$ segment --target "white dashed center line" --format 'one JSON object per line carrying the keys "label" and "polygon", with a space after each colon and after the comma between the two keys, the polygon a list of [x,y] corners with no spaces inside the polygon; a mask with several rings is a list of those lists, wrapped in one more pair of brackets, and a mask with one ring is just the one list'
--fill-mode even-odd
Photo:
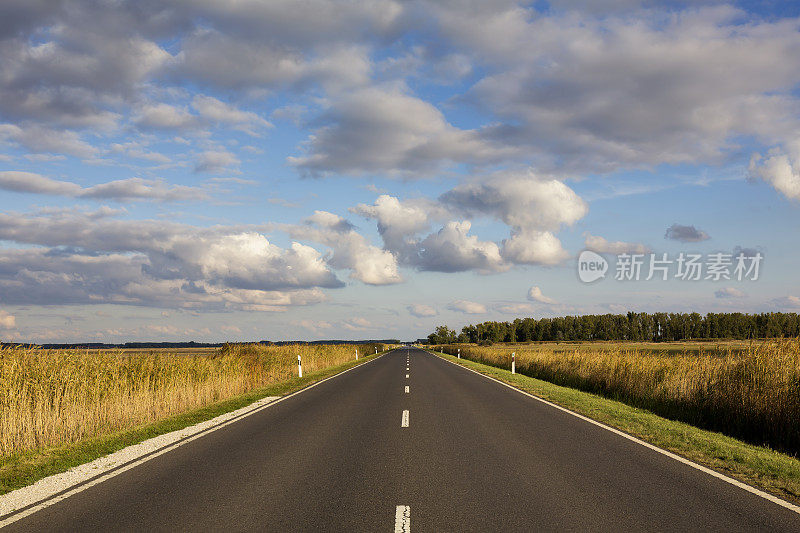
{"label": "white dashed center line", "polygon": [[409,374],[405,374],[407,375],[404,377],[409,378]]}
{"label": "white dashed center line", "polygon": [[400,505],[396,507],[395,526],[394,533],[410,533],[410,506]]}
{"label": "white dashed center line", "polygon": [[410,388],[409,386],[405,386],[405,393],[410,393]]}
{"label": "white dashed center line", "polygon": [[402,427],[409,427],[409,410],[404,410],[402,414],[401,428]]}

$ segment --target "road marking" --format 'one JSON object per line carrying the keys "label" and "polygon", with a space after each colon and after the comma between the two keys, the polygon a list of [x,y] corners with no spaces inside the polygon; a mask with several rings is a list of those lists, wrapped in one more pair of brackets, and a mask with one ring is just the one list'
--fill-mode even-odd
{"label": "road marking", "polygon": [[396,507],[395,522],[395,526],[394,533],[410,533],[410,506],[400,505]]}
{"label": "road marking", "polygon": [[410,393],[410,388],[409,386],[405,386],[405,393]]}
{"label": "road marking", "polygon": [[[35,483],[0,496],[0,529],[76,494],[172,450],[283,401],[355,369],[375,361],[386,354],[382,354],[377,357],[334,375],[316,382],[295,392],[276,399],[264,398],[240,409],[174,432],[163,434],[123,449],[108,456],[102,457],[64,472],[43,478]],[[140,447],[145,453],[119,465],[113,458],[133,447]],[[148,442],[174,436],[179,438],[151,452],[146,446]]]}
{"label": "road marking", "polygon": [[800,506],[795,505],[763,491],[680,456],[637,438],[622,431],[592,419],[522,390],[495,378],[486,375],[457,363],[448,360],[433,353],[437,357],[449,363],[485,378],[496,382],[512,390],[571,415],[659,453],[723,481],[776,504],[800,515]]}
{"label": "road marking", "polygon": [[402,427],[409,427],[409,410],[404,410],[402,414],[401,428]]}
{"label": "road marking", "polygon": [[405,378],[406,376],[407,380],[409,378],[409,374],[406,374]]}

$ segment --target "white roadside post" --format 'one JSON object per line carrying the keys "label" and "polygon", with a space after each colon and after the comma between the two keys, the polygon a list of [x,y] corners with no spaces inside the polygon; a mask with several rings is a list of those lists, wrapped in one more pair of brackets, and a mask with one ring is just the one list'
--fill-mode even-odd
{"label": "white roadside post", "polygon": [[515,374],[515,352],[512,352],[512,357],[511,370],[512,374]]}
{"label": "white roadside post", "polygon": [[355,354],[355,359],[358,360],[358,350],[356,347]]}
{"label": "white roadside post", "polygon": [[302,369],[301,356],[302,355],[298,354],[298,369],[299,377],[302,378],[303,372],[302,374]]}
{"label": "white roadside post", "polygon": [[378,353],[378,350],[376,346],[375,351],[375,355],[379,354]]}
{"label": "white roadside post", "polygon": [[460,359],[460,347],[458,350],[458,359]]}

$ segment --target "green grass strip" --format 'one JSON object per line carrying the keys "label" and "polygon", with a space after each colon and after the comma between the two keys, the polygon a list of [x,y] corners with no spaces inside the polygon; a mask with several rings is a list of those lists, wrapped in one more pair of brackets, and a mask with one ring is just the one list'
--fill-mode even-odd
{"label": "green grass strip", "polygon": [[637,438],[796,504],[800,502],[800,460],[765,447],[752,445],[722,434],[698,428],[683,422],[663,418],[648,411],[597,395],[519,374],[513,374],[507,370],[431,351],[434,355],[489,376],[521,390],[624,432]]}
{"label": "green grass strip", "polygon": [[362,357],[357,361],[353,361],[308,374],[301,378],[296,378],[272,384],[266,387],[161,420],[112,433],[97,436],[61,446],[29,451],[0,458],[0,495],[14,490],[29,485],[45,477],[59,473],[156,436],[182,429],[249,405],[262,398],[269,396],[284,396],[339,373],[374,359],[386,351],[379,354]]}

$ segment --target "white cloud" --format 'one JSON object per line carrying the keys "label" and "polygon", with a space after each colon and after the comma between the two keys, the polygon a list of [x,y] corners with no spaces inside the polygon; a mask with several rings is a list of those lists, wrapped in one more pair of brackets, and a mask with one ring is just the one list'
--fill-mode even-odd
{"label": "white cloud", "polygon": [[572,225],[588,212],[587,204],[571,189],[561,181],[548,176],[541,176],[529,170],[524,172],[504,172],[493,175],[481,182],[461,185],[441,195],[441,201],[457,210],[497,218],[511,227],[511,235],[504,243],[502,254],[505,259],[513,263],[554,265],[563,261],[568,255],[552,232],[564,225]]}
{"label": "white cloud", "polygon": [[318,289],[343,285],[329,269],[323,256],[311,247],[294,242],[287,250],[272,244],[263,234],[239,228],[216,227],[211,229],[153,221],[131,221],[102,218],[90,214],[66,212],[41,216],[15,214],[0,214],[0,239],[25,245],[38,244],[37,248],[6,248],[0,252],[0,286],[5,302],[47,305],[71,303],[113,303],[206,309],[217,308],[272,310],[322,301],[326,296]]}
{"label": "white cloud", "polygon": [[529,304],[522,303],[518,304],[499,304],[494,306],[494,309],[502,313],[511,315],[532,314],[535,310],[533,306]]}
{"label": "white cloud", "polygon": [[212,97],[207,96],[197,95],[192,101],[192,106],[198,113],[200,117],[214,123],[220,123],[233,125],[242,130],[252,135],[256,135],[256,131],[261,128],[266,128],[272,126],[269,122],[255,113],[251,112],[243,111],[231,105]]}
{"label": "white cloud", "polygon": [[136,124],[141,127],[156,129],[172,130],[176,130],[188,128],[198,125],[197,118],[185,109],[173,106],[163,103],[146,104],[134,115],[133,119]]}
{"label": "white cloud", "polygon": [[503,247],[502,254],[505,259],[516,264],[553,265],[563,262],[569,255],[563,248],[560,241],[549,231],[530,230],[526,231],[513,232],[509,238],[503,241]]}
{"label": "white cloud", "polygon": [[800,296],[792,295],[789,295],[777,298],[770,301],[770,303],[780,308],[787,309],[796,309],[800,308]]}
{"label": "white cloud", "polygon": [[[460,185],[441,195],[437,201],[425,199],[402,200],[388,195],[380,195],[373,205],[359,204],[350,211],[376,220],[386,249],[392,251],[401,263],[423,270],[450,272],[473,270],[485,273],[503,271],[515,264],[557,265],[569,256],[553,232],[565,225],[572,225],[587,213],[586,203],[561,181],[548,176],[540,176],[529,170],[494,174],[482,180]],[[468,235],[473,223],[468,220],[449,220],[438,231],[423,237],[419,235],[427,230],[433,222],[450,218],[456,213],[462,216],[494,218],[510,226],[510,236],[500,244],[489,241],[481,241],[476,235]]]}
{"label": "white cloud", "polygon": [[85,188],[78,196],[83,197],[102,199],[112,199],[118,201],[128,201],[141,199],[145,200],[166,201],[197,200],[207,199],[207,193],[202,189],[197,187],[178,185],[170,185],[162,180],[151,180],[139,178],[129,178],[100,184]]}
{"label": "white cloud", "polygon": [[640,243],[633,243],[621,241],[609,241],[601,236],[597,236],[585,233],[585,248],[598,253],[617,254],[643,254],[648,253],[652,250],[645,245]]}
{"label": "white cloud", "polygon": [[6,311],[0,310],[0,329],[12,329],[16,327],[16,320],[15,316],[10,314]]}
{"label": "white cloud", "polygon": [[465,314],[485,314],[487,310],[485,305],[475,302],[464,300],[457,300],[448,305],[448,309]]}
{"label": "white cloud", "polygon": [[411,315],[419,318],[436,316],[438,313],[434,307],[424,304],[412,304],[407,307],[407,309]]}
{"label": "white cloud", "polygon": [[288,158],[290,164],[309,174],[345,173],[359,175],[381,172],[390,175],[414,176],[431,174],[444,166],[455,163],[486,163],[499,160],[510,151],[500,145],[494,146],[482,139],[478,131],[459,129],[449,124],[442,113],[433,105],[397,89],[371,87],[353,91],[346,91],[336,96],[319,121],[325,124],[316,130],[306,143],[307,154]]}
{"label": "white cloud", "polygon": [[779,192],[791,200],[800,200],[800,141],[795,141],[787,144],[786,151],[777,148],[771,149],[765,158],[755,154],[751,159],[749,169],[750,175],[761,179],[773,186]]}
{"label": "white cloud", "polygon": [[538,286],[532,286],[529,290],[527,296],[529,300],[538,302],[546,304],[555,304],[557,303],[554,299],[544,296],[541,290]]}
{"label": "white cloud", "polygon": [[555,230],[564,225],[571,225],[585,216],[588,211],[586,203],[571,189],[561,181],[550,176],[537,174],[531,170],[515,172],[503,172],[492,175],[478,182],[458,186],[441,196],[441,201],[469,212],[493,216],[514,228],[548,230]]}
{"label": "white cloud", "polygon": [[208,150],[200,154],[197,160],[195,167],[195,172],[220,173],[232,167],[239,166],[240,160],[234,154],[224,149],[218,149],[214,150]]}
{"label": "white cloud", "polygon": [[0,171],[0,190],[38,194],[46,194],[82,198],[89,198],[111,200],[123,202],[137,200],[169,201],[196,200],[206,199],[207,194],[203,189],[196,187],[176,185],[169,185],[162,180],[151,180],[139,178],[131,178],[103,183],[88,187],[82,187],[72,182],[55,180],[34,173],[15,171]]}
{"label": "white cloud", "polygon": [[74,195],[80,191],[81,187],[73,183],[55,180],[35,173],[16,171],[2,171],[0,174],[0,189],[15,192],[42,194],[65,195],[70,196]]}
{"label": "white cloud", "polygon": [[595,172],[650,165],[708,162],[719,162],[726,152],[737,149],[736,138],[753,135],[767,142],[783,139],[797,128],[798,103],[792,92],[800,79],[800,39],[794,19],[761,20],[750,18],[747,24],[739,23],[746,14],[726,5],[675,11],[657,8],[630,13],[595,16],[577,12],[536,16],[529,10],[510,3],[507,8],[462,6],[458,13],[442,7],[438,11],[444,33],[481,56],[491,72],[471,90],[472,99],[511,124],[497,130],[497,138],[513,146],[525,147],[538,164]]}
{"label": "white cloud", "polygon": [[387,195],[380,195],[373,205],[360,204],[349,211],[377,221],[377,228],[383,240],[385,248],[393,252],[401,262],[413,264],[418,255],[416,235],[429,229],[432,221],[448,218],[449,214],[445,208],[436,202],[426,199],[416,199],[401,201],[395,197]]}
{"label": "white cloud", "polygon": [[715,297],[723,299],[728,298],[742,298],[746,296],[744,292],[739,289],[732,287],[726,287],[719,290],[715,291]]}
{"label": "white cloud", "polygon": [[344,320],[339,323],[341,327],[350,331],[359,331],[374,328],[374,325],[368,320],[362,317],[356,317]]}
{"label": "white cloud", "polygon": [[505,270],[509,267],[504,262],[500,254],[500,249],[496,243],[488,241],[480,241],[476,235],[468,235],[472,224],[468,221],[453,221],[447,223],[437,232],[429,235],[419,243],[419,256],[416,260],[416,266],[421,270],[426,270],[442,272],[456,272],[474,270],[485,273]]}
{"label": "white cloud", "polygon": [[332,267],[350,269],[352,278],[371,285],[385,285],[403,282],[396,259],[391,252],[372,245],[361,235],[355,231],[349,222],[335,214],[323,211],[315,211],[314,215],[308,218],[303,225],[287,227],[287,229],[295,238],[311,240],[333,248],[333,255],[329,262]]}
{"label": "white cloud", "polygon": [[34,124],[26,123],[21,125],[11,124],[0,124],[0,140],[15,142],[34,153],[47,153],[66,154],[84,158],[96,155],[98,151],[95,147],[83,141],[77,133],[70,131],[57,130]]}

